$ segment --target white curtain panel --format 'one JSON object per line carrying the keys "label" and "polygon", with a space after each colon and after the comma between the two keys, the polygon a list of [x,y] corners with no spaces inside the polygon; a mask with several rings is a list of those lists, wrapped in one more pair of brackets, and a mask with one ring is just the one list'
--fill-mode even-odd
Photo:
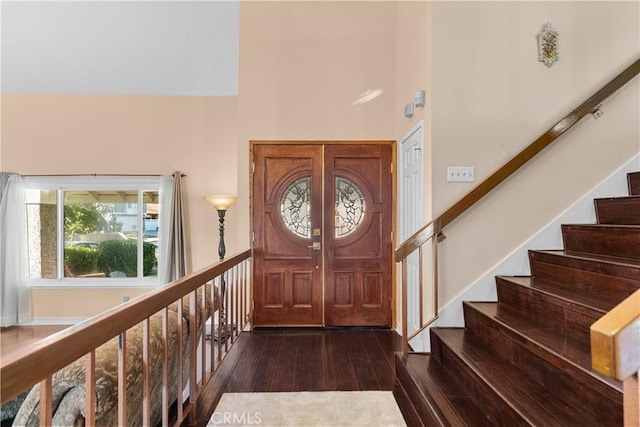
{"label": "white curtain panel", "polygon": [[174,175],[161,176],[160,192],[159,196],[160,200],[160,222],[159,227],[160,255],[160,279],[162,284],[171,282],[187,274],[187,265],[184,236],[183,207],[182,174],[174,171]]}
{"label": "white curtain panel", "polygon": [[26,212],[25,193],[22,176],[15,174],[2,173],[0,199],[0,326],[6,327],[31,321],[29,290],[27,286],[26,267]]}

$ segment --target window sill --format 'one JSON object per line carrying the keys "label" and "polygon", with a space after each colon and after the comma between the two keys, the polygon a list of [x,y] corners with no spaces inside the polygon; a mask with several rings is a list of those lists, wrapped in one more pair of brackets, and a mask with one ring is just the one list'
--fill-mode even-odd
{"label": "window sill", "polygon": [[66,278],[61,280],[55,279],[44,279],[28,282],[27,287],[31,289],[121,289],[154,289],[160,285],[157,278],[147,279],[136,279],[132,280],[125,278],[107,278],[103,279],[95,278],[88,279],[78,278]]}

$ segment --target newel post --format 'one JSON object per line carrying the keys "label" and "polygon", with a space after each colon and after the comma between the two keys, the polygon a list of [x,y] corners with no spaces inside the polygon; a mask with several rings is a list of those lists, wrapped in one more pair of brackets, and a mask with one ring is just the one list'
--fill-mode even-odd
{"label": "newel post", "polygon": [[624,426],[640,426],[640,398],[639,379],[640,371],[623,381],[623,406]]}

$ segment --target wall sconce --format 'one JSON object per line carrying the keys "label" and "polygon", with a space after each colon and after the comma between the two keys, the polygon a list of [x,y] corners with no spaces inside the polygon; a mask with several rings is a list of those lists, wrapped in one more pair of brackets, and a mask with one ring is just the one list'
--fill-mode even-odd
{"label": "wall sconce", "polygon": [[404,117],[409,118],[413,116],[414,114],[414,107],[413,103],[406,103],[404,107]]}
{"label": "wall sconce", "polygon": [[414,103],[415,107],[420,108],[424,107],[425,105],[425,91],[423,90],[419,90],[415,92],[414,99]]}

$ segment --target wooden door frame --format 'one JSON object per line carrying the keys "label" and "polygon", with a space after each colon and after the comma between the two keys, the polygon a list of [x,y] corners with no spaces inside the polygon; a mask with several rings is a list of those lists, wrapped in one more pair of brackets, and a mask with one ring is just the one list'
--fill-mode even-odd
{"label": "wooden door frame", "polygon": [[[397,175],[398,171],[397,160],[397,141],[393,140],[249,140],[249,147],[250,151],[249,156],[249,199],[250,221],[250,243],[252,251],[254,246],[254,208],[253,204],[254,190],[254,172],[255,168],[254,149],[255,145],[387,145],[391,147],[391,164],[392,169],[391,173],[392,185],[392,206],[391,210],[392,214],[392,229],[391,244],[392,250],[397,247],[396,239],[398,235],[397,228]],[[392,252],[391,257],[391,329],[395,329],[397,314],[397,272],[395,258]],[[254,309],[253,292],[253,277],[252,275],[251,294],[252,313]],[[323,308],[323,323],[324,321],[324,306]]]}

